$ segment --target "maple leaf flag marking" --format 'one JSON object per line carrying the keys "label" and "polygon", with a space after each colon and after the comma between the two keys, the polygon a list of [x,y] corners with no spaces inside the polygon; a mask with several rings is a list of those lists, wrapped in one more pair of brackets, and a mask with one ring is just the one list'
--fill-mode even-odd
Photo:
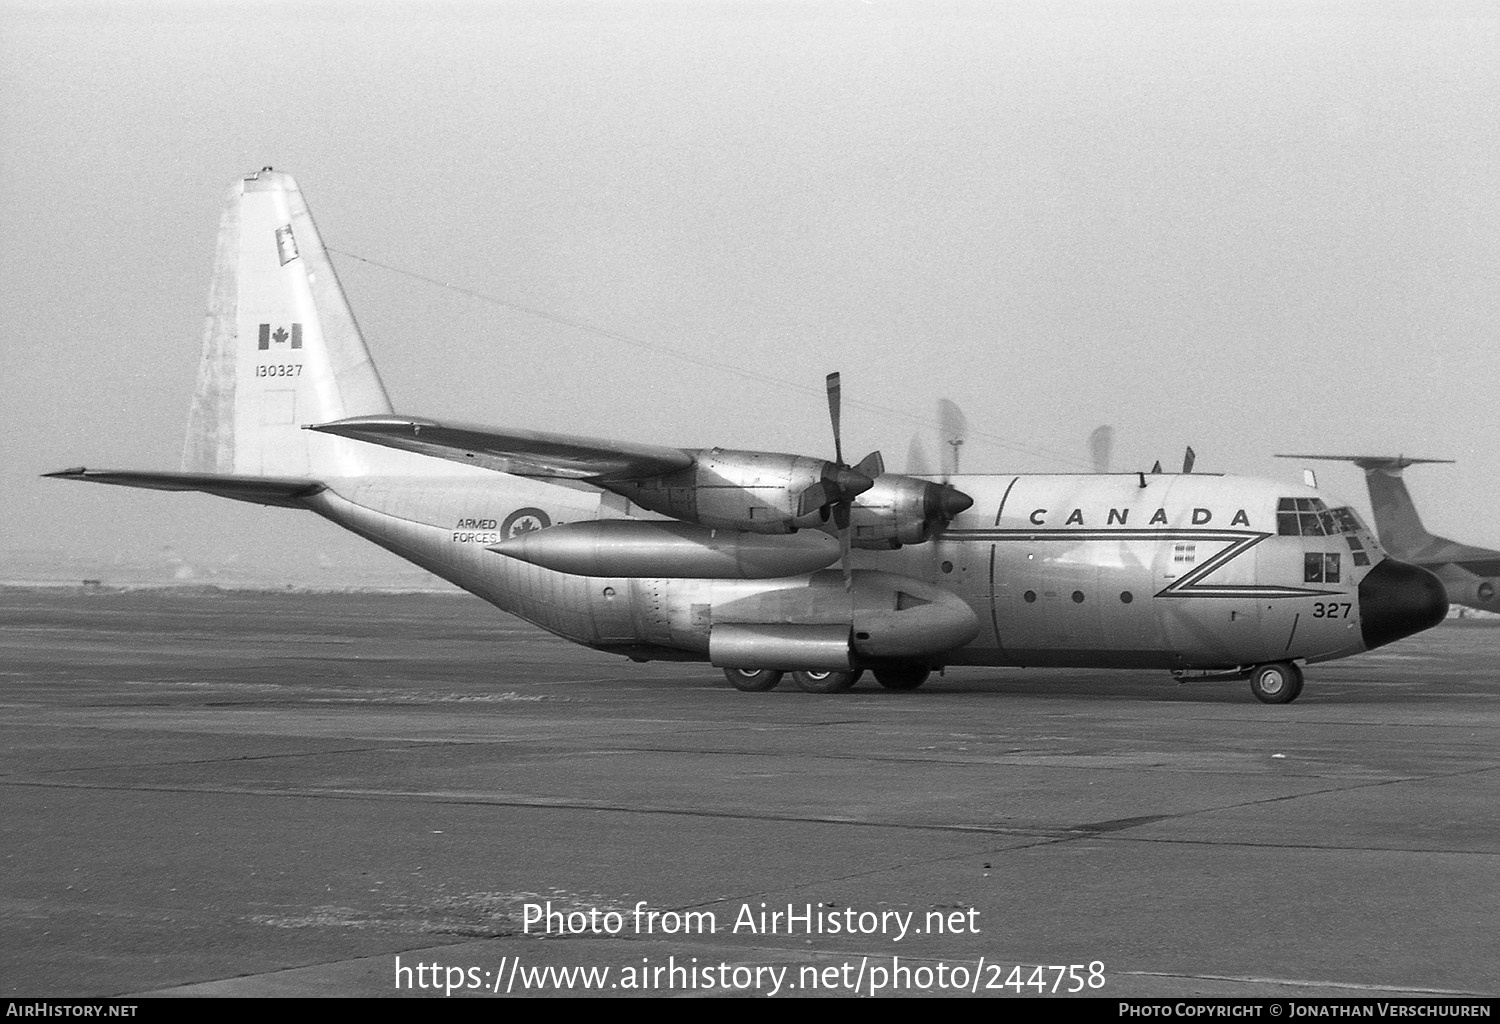
{"label": "maple leaf flag marking", "polygon": [[260,323],[258,333],[258,350],[269,350],[272,340],[278,345],[286,344],[289,337],[291,349],[302,349],[302,323],[292,323],[289,335],[285,326],[278,325],[273,333],[270,323]]}

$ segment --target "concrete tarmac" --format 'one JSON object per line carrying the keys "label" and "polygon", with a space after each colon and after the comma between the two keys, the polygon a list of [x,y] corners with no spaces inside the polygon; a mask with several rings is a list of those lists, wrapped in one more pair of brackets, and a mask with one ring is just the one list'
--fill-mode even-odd
{"label": "concrete tarmac", "polygon": [[1308,668],[1304,695],[1288,707],[1256,703],[1244,682],[1177,684],[1158,672],[964,668],[908,693],[883,692],[869,679],[848,694],[738,693],[709,665],[633,664],[559,641],[466,596],[1,590],[0,988],[9,996],[237,995],[418,996],[518,994],[1036,994],[1041,989],[1108,997],[1497,995],[1500,941],[1500,624],[1456,621],[1369,655]]}

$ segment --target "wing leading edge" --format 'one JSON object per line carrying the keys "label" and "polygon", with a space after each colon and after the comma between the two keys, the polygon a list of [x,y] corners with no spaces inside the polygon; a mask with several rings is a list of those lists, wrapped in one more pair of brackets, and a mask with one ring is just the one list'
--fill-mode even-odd
{"label": "wing leading edge", "polygon": [[652,477],[687,468],[695,463],[693,455],[680,449],[515,429],[506,430],[396,416],[362,416],[305,427],[312,430],[519,476],[568,479],[584,481],[613,481]]}

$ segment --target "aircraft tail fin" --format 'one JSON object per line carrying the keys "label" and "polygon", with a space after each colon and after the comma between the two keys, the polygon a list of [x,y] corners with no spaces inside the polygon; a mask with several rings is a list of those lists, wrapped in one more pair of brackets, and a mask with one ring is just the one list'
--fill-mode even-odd
{"label": "aircraft tail fin", "polygon": [[267,168],[239,179],[230,187],[221,219],[197,385],[191,409],[182,465],[184,473],[303,479],[354,475],[369,471],[379,452],[349,440],[301,429],[302,425],[356,416],[388,414],[393,410],[306,204],[293,176]]}
{"label": "aircraft tail fin", "polygon": [[1413,458],[1402,456],[1278,455],[1283,458],[1328,460],[1352,462],[1365,471],[1377,533],[1382,544],[1391,555],[1401,559],[1415,558],[1422,550],[1442,541],[1429,533],[1423,525],[1402,477],[1402,470],[1408,466],[1427,463],[1450,463],[1455,460]]}

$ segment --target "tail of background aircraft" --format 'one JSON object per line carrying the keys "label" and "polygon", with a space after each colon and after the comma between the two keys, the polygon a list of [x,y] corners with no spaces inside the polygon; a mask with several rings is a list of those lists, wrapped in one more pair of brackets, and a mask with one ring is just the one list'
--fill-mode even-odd
{"label": "tail of background aircraft", "polygon": [[1377,533],[1382,544],[1393,557],[1405,560],[1418,559],[1435,545],[1453,543],[1429,533],[1423,525],[1402,477],[1402,470],[1407,466],[1426,463],[1446,463],[1454,460],[1423,459],[1400,456],[1354,456],[1288,455],[1279,457],[1299,459],[1314,459],[1352,462],[1365,471]]}
{"label": "tail of background aircraft", "polygon": [[237,181],[229,190],[221,220],[198,381],[191,409],[182,466],[184,473],[322,479],[367,473],[383,454],[372,446],[301,429],[302,425],[363,415],[388,414],[393,410],[298,186],[292,176],[266,168]]}

